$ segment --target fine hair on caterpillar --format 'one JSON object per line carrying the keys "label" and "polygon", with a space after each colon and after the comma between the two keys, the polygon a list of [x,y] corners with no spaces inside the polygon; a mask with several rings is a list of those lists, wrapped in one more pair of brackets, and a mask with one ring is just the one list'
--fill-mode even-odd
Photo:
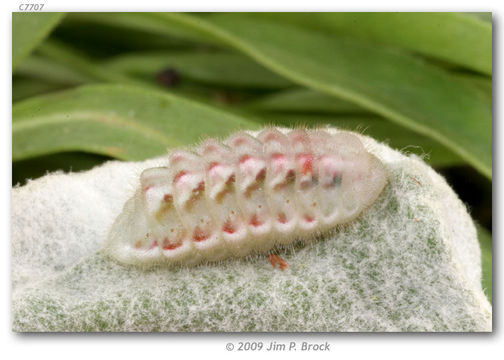
{"label": "fine hair on caterpillar", "polygon": [[[162,166],[147,169],[142,172],[135,193],[127,202],[111,228],[104,249],[106,254],[122,263],[145,267],[178,265],[187,266],[210,262],[218,262],[227,258],[266,253],[278,246],[285,247],[297,241],[307,242],[353,220],[376,200],[387,183],[387,172],[381,161],[366,149],[357,135],[350,132],[331,129],[290,129],[268,128],[258,132],[237,132],[223,141],[206,139],[194,150],[173,150]],[[273,254],[270,259],[274,267],[277,261],[283,270],[282,259]]]}

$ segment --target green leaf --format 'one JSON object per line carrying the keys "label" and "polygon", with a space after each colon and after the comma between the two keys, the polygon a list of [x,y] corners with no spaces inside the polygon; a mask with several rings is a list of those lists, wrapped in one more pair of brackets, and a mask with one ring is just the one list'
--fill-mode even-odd
{"label": "green leaf", "polygon": [[333,36],[329,37],[297,28],[263,21],[256,21],[234,14],[211,17],[210,22],[184,14],[158,14],[164,16],[167,22],[174,22],[205,31],[242,51],[264,65],[293,81],[316,90],[353,102],[415,131],[435,139],[462,157],[487,177],[492,178],[492,117],[491,104],[480,92],[458,80],[448,73],[403,53]]}
{"label": "green leaf", "polygon": [[482,257],[482,283],[483,289],[488,298],[491,303],[492,301],[492,234],[487,230],[480,225],[478,223],[476,226],[478,233],[478,237],[480,242]]}
{"label": "green leaf", "polygon": [[[278,91],[259,98],[242,105],[244,109],[255,111],[296,112],[322,113],[351,114],[360,114],[369,113],[369,111],[355,104],[335,97],[330,95],[304,88],[290,88],[290,89]],[[457,79],[478,90],[491,102],[492,98],[492,80],[485,77],[466,74],[456,74]]]}
{"label": "green leaf", "polygon": [[264,125],[273,125],[289,127],[305,126],[306,127],[323,127],[328,125],[365,134],[386,143],[391,147],[401,151],[406,154],[415,154],[421,157],[431,165],[439,167],[459,165],[465,161],[438,142],[428,137],[420,135],[408,129],[385,120],[371,115],[352,116],[338,115],[322,115],[310,114],[306,115],[279,113],[267,113],[259,112],[253,120]]}
{"label": "green leaf", "polygon": [[332,96],[314,91],[309,89],[301,88],[295,88],[274,93],[244,104],[241,108],[251,111],[290,112],[331,113],[358,114],[369,113],[369,111],[353,103],[336,98]]}
{"label": "green leaf", "polygon": [[491,23],[492,21],[492,13],[490,12],[468,12],[464,14],[476,17],[477,18],[482,21],[485,21]]}
{"label": "green leaf", "polygon": [[214,84],[231,87],[242,88],[275,89],[293,86],[291,82],[242,55],[223,52],[181,52],[177,53],[163,51],[159,52],[137,53],[122,55],[104,63],[105,67],[117,72],[122,72],[129,75],[139,75],[154,80],[159,72],[168,68],[174,68],[182,77],[206,84]]}
{"label": "green leaf", "polygon": [[475,75],[471,74],[456,74],[457,79],[465,83],[470,86],[471,86],[480,91],[481,95],[482,93],[490,104],[492,101],[492,79],[490,78]]}
{"label": "green leaf", "polygon": [[66,68],[75,73],[89,80],[93,79],[99,82],[105,82],[120,83],[136,85],[140,85],[140,83],[120,73],[115,72],[108,69],[104,69],[88,59],[87,59],[85,55],[63,43],[54,41],[47,41],[40,46],[39,52],[43,55],[55,62],[60,64],[62,68]]}
{"label": "green leaf", "polygon": [[91,85],[59,93],[25,100],[13,106],[12,142],[13,161],[64,151],[82,151],[105,155],[126,160],[137,160],[151,157],[165,153],[167,147],[179,146],[198,141],[203,137],[221,136],[243,128],[254,128],[259,126],[246,120],[182,98],[156,91],[131,86],[109,85]]}
{"label": "green leaf", "polygon": [[16,70],[16,75],[19,75],[45,81],[46,82],[69,85],[80,85],[85,83],[94,82],[94,77],[85,74],[81,71],[75,70],[75,63],[71,63],[71,66],[66,66],[59,60],[56,61],[49,58],[36,55],[33,55],[23,60]]}
{"label": "green leaf", "polygon": [[[122,13],[118,14],[111,13],[103,14],[103,21],[85,21],[86,14],[70,13],[58,27],[55,31],[54,36],[61,41],[68,43],[91,56],[102,59],[107,57],[121,55],[119,54],[140,51],[153,51],[161,49],[168,50],[184,50],[195,49],[199,50],[210,47],[203,44],[178,38],[171,36],[165,36],[154,30],[150,30],[133,25],[127,26],[116,25],[114,19],[117,17],[121,17]],[[99,13],[86,13],[91,16],[100,15]],[[84,19],[80,19],[80,15],[83,15]]]}
{"label": "green leaf", "polygon": [[24,57],[25,57],[40,43],[63,18],[66,14],[62,13],[51,13],[47,12],[35,13],[27,13],[14,12],[12,19],[12,71],[16,68]]}
{"label": "green leaf", "polygon": [[471,15],[460,13],[434,12],[412,12],[408,13],[392,12],[373,13],[369,12],[352,13],[346,12],[325,12],[305,14],[293,12],[289,13],[257,13],[252,15],[326,33],[359,38],[370,42],[391,45],[403,48],[431,57],[436,58],[466,67],[473,70],[488,74],[492,74],[492,24],[488,22]]}
{"label": "green leaf", "polygon": [[67,19],[68,22],[78,22],[102,24],[124,28],[129,30],[130,29],[140,30],[154,34],[209,44],[220,44],[218,40],[204,31],[196,28],[191,28],[175,23],[167,23],[160,13],[146,13],[148,12],[134,13],[121,12],[119,13],[70,13]]}
{"label": "green leaf", "polygon": [[36,79],[14,76],[12,83],[12,101],[15,102],[33,96],[40,95],[54,91],[63,89],[64,85],[40,80]]}

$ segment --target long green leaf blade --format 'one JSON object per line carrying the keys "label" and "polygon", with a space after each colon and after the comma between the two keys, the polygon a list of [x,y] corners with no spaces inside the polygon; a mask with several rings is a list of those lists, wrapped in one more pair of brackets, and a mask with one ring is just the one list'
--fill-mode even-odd
{"label": "long green leaf blade", "polygon": [[120,73],[118,73],[109,69],[104,69],[88,59],[78,51],[62,43],[50,40],[43,43],[40,47],[40,53],[59,65],[64,69],[66,68],[74,72],[87,79],[93,79],[99,82],[104,82],[121,83],[135,85],[139,83]]}
{"label": "long green leaf blade", "polygon": [[102,64],[108,69],[118,72],[122,72],[129,75],[139,75],[154,79],[158,73],[167,68],[173,69],[183,77],[199,82],[239,88],[277,89],[292,86],[291,82],[242,55],[226,52],[173,52],[160,51],[154,52],[136,53],[121,55]]}
{"label": "long green leaf blade", "polygon": [[14,71],[21,61],[25,57],[39,44],[64,17],[65,13],[56,13],[42,12],[40,13],[13,13],[12,22],[12,70]]}
{"label": "long green leaf blade", "polygon": [[437,140],[464,158],[487,177],[492,178],[492,123],[491,104],[479,91],[455,78],[448,73],[405,54],[369,45],[327,36],[293,27],[231,15],[212,16],[210,22],[186,14],[158,14],[167,20],[206,31],[242,51],[271,69],[295,82],[322,92],[343,98],[375,112],[406,127]]}
{"label": "long green leaf blade", "polygon": [[114,26],[127,29],[133,29],[151,33],[153,34],[165,36],[207,44],[219,44],[218,40],[214,38],[206,32],[199,29],[186,27],[176,23],[168,23],[156,13],[141,12],[133,13],[124,12],[114,13],[70,13],[66,20],[68,23],[77,22],[104,24],[108,26]]}
{"label": "long green leaf blade", "polygon": [[17,67],[16,75],[18,75],[51,83],[69,85],[80,85],[92,82],[96,79],[91,76],[83,74],[83,71],[75,71],[75,63],[70,67],[66,66],[60,62],[44,57],[36,55],[33,55],[21,61],[23,62]]}
{"label": "long green leaf blade", "polygon": [[480,72],[492,75],[492,24],[469,14],[441,12],[412,12],[408,13],[394,12],[383,12],[379,13],[367,12],[354,13],[344,12],[326,12],[305,14],[307,13],[257,13],[253,15],[331,34],[355,37],[368,41],[401,47],[424,55],[453,63]]}
{"label": "long green leaf blade", "polygon": [[63,151],[83,151],[105,155],[126,160],[139,160],[165,153],[167,147],[180,146],[195,142],[205,137],[222,136],[239,129],[254,129],[258,125],[238,117],[195,102],[160,92],[137,87],[114,85],[91,85],[55,94],[28,99],[13,106],[13,122],[12,126],[13,140],[13,161]]}
{"label": "long green leaf blade", "polygon": [[277,92],[249,102],[242,105],[242,108],[251,111],[287,112],[290,113],[324,113],[347,114],[359,114],[368,113],[370,112],[351,102],[345,101],[326,94],[303,88],[295,88]]}

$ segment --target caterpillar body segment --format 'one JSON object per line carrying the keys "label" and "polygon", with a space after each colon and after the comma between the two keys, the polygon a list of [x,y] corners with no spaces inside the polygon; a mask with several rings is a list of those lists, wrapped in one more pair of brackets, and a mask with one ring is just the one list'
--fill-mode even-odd
{"label": "caterpillar body segment", "polygon": [[386,170],[382,163],[365,149],[358,137],[349,132],[331,132],[323,130],[281,130],[273,128],[264,130],[255,135],[244,132],[236,133],[223,142],[210,138],[194,151],[179,150],[171,153],[164,166],[144,170],[140,177],[138,188],[112,226],[105,248],[106,253],[120,262],[145,266],[186,264],[192,265],[206,261],[217,261],[230,257],[240,257],[256,252],[267,252],[277,245],[285,245],[297,240],[307,240],[338,225],[351,221],[376,200],[387,182]]}

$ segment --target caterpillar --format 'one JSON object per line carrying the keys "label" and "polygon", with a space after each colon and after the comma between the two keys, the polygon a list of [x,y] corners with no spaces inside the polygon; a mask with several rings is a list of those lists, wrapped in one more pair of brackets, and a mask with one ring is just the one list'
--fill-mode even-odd
{"label": "caterpillar", "polygon": [[[351,221],[376,200],[387,183],[386,169],[379,159],[367,151],[358,137],[350,132],[342,131],[269,128],[256,133],[238,132],[221,142],[215,139],[205,140],[196,151],[176,150],[167,157],[165,166],[146,169],[141,174],[136,192],[126,203],[110,230],[104,250],[110,256],[123,263],[143,266],[158,265],[194,265],[205,261],[214,262],[230,257],[242,257],[255,252],[267,252],[279,245],[287,245],[297,240],[306,241],[341,224]],[[279,259],[270,257],[272,264]]]}

